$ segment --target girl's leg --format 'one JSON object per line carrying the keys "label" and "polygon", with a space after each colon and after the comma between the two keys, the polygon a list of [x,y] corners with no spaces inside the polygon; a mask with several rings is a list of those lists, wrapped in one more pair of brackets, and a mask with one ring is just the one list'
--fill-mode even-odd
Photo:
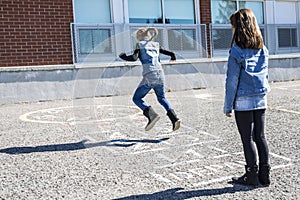
{"label": "girl's leg", "polygon": [[254,120],[253,111],[235,111],[235,116],[237,125],[239,132],[240,133],[244,151],[245,158],[247,166],[256,166],[257,164],[257,158],[256,151],[253,139],[253,130]]}
{"label": "girl's leg", "polygon": [[172,109],[171,105],[170,104],[166,98],[165,95],[165,89],[164,85],[160,84],[156,85],[153,88],[157,97],[158,102],[164,107],[166,111],[168,111]]}
{"label": "girl's leg", "polygon": [[267,142],[264,131],[265,125],[265,109],[261,109],[263,110],[258,110],[254,111],[254,140],[256,143],[257,148],[259,157],[259,164],[262,165],[268,165],[269,163],[269,150]]}
{"label": "girl's leg", "polygon": [[178,130],[180,128],[180,124],[181,122],[178,117],[177,117],[175,112],[172,108],[170,104],[166,98],[165,95],[165,89],[163,84],[158,84],[160,85],[157,85],[153,88],[156,94],[158,100],[160,104],[164,107],[167,112],[167,114],[170,119],[172,123],[172,127],[173,131]]}
{"label": "girl's leg", "polygon": [[149,105],[144,101],[143,100],[143,99],[146,95],[151,89],[151,87],[148,87],[148,86],[144,84],[140,84],[138,88],[136,90],[134,94],[132,99],[135,104],[142,110],[144,111],[145,109],[149,107]]}

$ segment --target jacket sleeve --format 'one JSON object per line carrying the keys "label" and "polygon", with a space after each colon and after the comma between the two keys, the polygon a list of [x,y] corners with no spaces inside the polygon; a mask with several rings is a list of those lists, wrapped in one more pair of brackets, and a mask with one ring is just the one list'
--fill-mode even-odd
{"label": "jacket sleeve", "polygon": [[125,53],[121,53],[119,56],[120,58],[126,61],[136,61],[138,58],[140,50],[137,48],[133,51],[135,52],[131,55],[128,55],[128,57]]}
{"label": "jacket sleeve", "polygon": [[164,49],[161,47],[160,46],[159,52],[165,55],[167,55],[171,57],[171,60],[176,60],[176,56],[175,56],[174,52],[169,51]]}
{"label": "jacket sleeve", "polygon": [[236,96],[240,76],[241,64],[236,57],[234,57],[231,53],[232,53],[231,51],[228,59],[227,71],[226,75],[225,92],[224,111],[225,114],[228,114],[232,112],[233,106]]}

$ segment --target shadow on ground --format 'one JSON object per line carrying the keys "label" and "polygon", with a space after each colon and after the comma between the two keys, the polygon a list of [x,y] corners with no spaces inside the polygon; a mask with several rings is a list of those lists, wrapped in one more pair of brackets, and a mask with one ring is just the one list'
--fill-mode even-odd
{"label": "shadow on ground", "polygon": [[167,199],[178,200],[193,198],[200,197],[206,197],[219,195],[226,194],[231,194],[239,192],[245,192],[251,190],[256,189],[256,187],[250,187],[232,184],[234,185],[232,187],[228,187],[212,189],[207,189],[186,191],[180,191],[185,189],[183,188],[175,188],[166,190],[151,194],[146,194],[134,195],[126,197],[119,198],[113,200],[163,200]]}
{"label": "shadow on ground", "polygon": [[74,143],[56,144],[48,145],[20,147],[13,147],[2,149],[0,149],[0,153],[13,154],[22,154],[38,152],[44,152],[65,151],[74,151],[79,150],[96,147],[102,146],[121,147],[129,147],[134,145],[138,143],[160,143],[169,139],[170,138],[163,138],[159,139],[123,139],[106,141],[104,142],[88,143],[88,140],[83,140],[79,142]]}

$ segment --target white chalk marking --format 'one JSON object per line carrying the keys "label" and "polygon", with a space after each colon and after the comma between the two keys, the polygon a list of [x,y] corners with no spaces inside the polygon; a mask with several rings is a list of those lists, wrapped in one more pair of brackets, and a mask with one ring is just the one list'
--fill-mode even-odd
{"label": "white chalk marking", "polygon": [[158,180],[165,182],[169,184],[174,185],[174,184],[175,183],[170,180],[166,178],[159,174],[153,173],[150,174],[153,176]]}
{"label": "white chalk marking", "polygon": [[190,171],[192,173],[197,175],[201,177],[202,176],[206,174],[204,173],[208,171],[207,170],[202,168],[195,168],[193,169],[188,169],[188,171]]}
{"label": "white chalk marking", "polygon": [[180,165],[184,165],[190,163],[200,162],[204,160],[200,159],[193,159],[195,160],[191,160],[179,162],[171,164],[164,165],[160,166],[154,167],[156,169],[169,168]]}
{"label": "white chalk marking", "polygon": [[174,174],[172,173],[168,174],[179,181],[180,181],[184,180]]}
{"label": "white chalk marking", "polygon": [[291,162],[291,159],[283,156],[278,155],[274,153],[268,153],[271,155],[275,157],[280,158],[287,161]]}
{"label": "white chalk marking", "polygon": [[[151,152],[160,151],[168,149],[170,149],[173,147],[167,147],[163,148],[158,148],[149,150],[139,151],[128,153],[131,154],[139,154]],[[208,140],[210,141],[206,141],[197,143],[184,145],[180,145],[180,147],[189,147],[198,145],[210,143],[215,142],[222,141],[220,140]]]}
{"label": "white chalk marking", "polygon": [[268,107],[272,110],[275,110],[283,112],[291,113],[300,115],[300,112],[298,111],[290,110],[278,107],[276,108]]}
{"label": "white chalk marking", "polygon": [[216,139],[219,139],[219,137],[212,134],[208,133],[204,131],[199,131],[198,133],[202,134],[207,135]]}
{"label": "white chalk marking", "polygon": [[207,185],[214,183],[222,182],[228,180],[229,180],[234,176],[224,176],[226,177],[215,178],[217,179],[212,179],[207,181],[203,181],[201,182],[195,183],[191,186],[196,187]]}
{"label": "white chalk marking", "polygon": [[147,153],[152,152],[165,150],[167,148],[158,148],[154,149],[147,150],[135,152],[128,153],[133,155],[138,154]]}
{"label": "white chalk marking", "polygon": [[232,154],[222,154],[224,155],[213,156],[213,158],[214,158],[217,159],[215,158],[220,158],[232,156]]}
{"label": "white chalk marking", "polygon": [[204,157],[204,156],[194,150],[190,149],[186,151],[187,154],[191,154],[195,156],[200,158]]}
{"label": "white chalk marking", "polygon": [[181,175],[184,177],[186,178],[184,179],[189,179],[193,178],[193,175],[189,174],[191,173],[185,172],[175,172],[176,174]]}
{"label": "white chalk marking", "polygon": [[218,151],[222,153],[226,153],[227,151],[221,149],[216,147],[211,146],[207,147],[210,148],[210,149]]}
{"label": "white chalk marking", "polygon": [[280,165],[272,166],[271,165],[271,170],[280,169],[281,168],[285,168],[291,166],[293,166],[293,164],[291,163],[287,164]]}
{"label": "white chalk marking", "polygon": [[213,167],[209,166],[204,166],[204,168],[209,170],[212,171],[217,172],[218,170]]}
{"label": "white chalk marking", "polygon": [[238,168],[245,166],[243,165],[232,162],[225,162],[224,165],[229,168],[232,169],[236,169],[236,167],[240,167]]}
{"label": "white chalk marking", "polygon": [[[83,121],[73,121],[77,119],[76,118],[72,118],[68,119],[65,121],[56,121],[44,120],[40,120],[30,119],[29,116],[33,114],[49,112],[50,113],[57,113],[64,112],[63,109],[69,109],[82,108],[86,108],[89,106],[87,105],[84,105],[80,106],[72,106],[60,107],[45,109],[38,110],[26,113],[20,116],[19,117],[20,120],[34,123],[38,123],[53,124],[53,123],[60,124],[68,124],[68,123],[73,125],[74,123],[76,124],[85,123],[104,122],[108,122],[113,121],[117,119],[126,118],[135,116],[139,114],[139,112],[137,112],[133,114],[121,117],[113,118],[107,118],[95,120]],[[132,106],[114,105],[113,107],[129,108],[136,109],[138,109],[136,107]],[[112,105],[100,105],[96,107],[112,107]],[[80,118],[81,120],[91,118],[91,116],[86,116],[88,117],[84,117]]]}

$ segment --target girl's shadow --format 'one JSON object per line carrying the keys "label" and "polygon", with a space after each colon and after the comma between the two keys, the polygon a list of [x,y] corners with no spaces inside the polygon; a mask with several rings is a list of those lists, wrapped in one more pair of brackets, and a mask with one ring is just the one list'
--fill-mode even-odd
{"label": "girl's shadow", "polygon": [[20,147],[13,147],[2,149],[0,149],[0,153],[13,154],[22,154],[38,152],[44,152],[65,151],[73,151],[85,149],[95,147],[103,146],[120,147],[129,147],[134,145],[138,143],[160,143],[169,139],[170,138],[162,138],[160,139],[140,139],[142,140],[134,139],[123,139],[106,141],[104,142],[88,143],[88,140],[83,140],[79,142],[74,143],[56,144],[48,145]]}
{"label": "girl's shadow", "polygon": [[233,187],[228,187],[212,189],[193,190],[189,191],[180,191],[185,189],[183,188],[175,188],[166,190],[151,194],[146,194],[134,195],[126,197],[115,199],[113,200],[136,200],[141,199],[139,200],[150,199],[158,199],[156,200],[163,199],[171,199],[178,200],[194,198],[199,197],[206,197],[225,194],[229,194],[239,192],[243,192],[255,189],[258,187],[250,187],[238,185],[233,184]]}

